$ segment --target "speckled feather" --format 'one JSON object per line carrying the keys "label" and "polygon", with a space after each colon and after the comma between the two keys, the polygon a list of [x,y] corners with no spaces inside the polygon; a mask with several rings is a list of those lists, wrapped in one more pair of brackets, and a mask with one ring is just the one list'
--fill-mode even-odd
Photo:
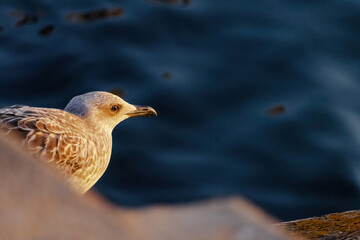
{"label": "speckled feather", "polygon": [[[23,106],[13,106],[0,109],[0,127],[6,129],[8,134],[12,132],[20,133],[24,137],[22,143],[30,153],[46,161],[53,163],[51,166],[56,169],[69,180],[70,184],[74,186],[80,193],[84,193],[102,176],[106,169],[110,158],[112,141],[110,136],[98,134],[89,129],[81,118],[75,115],[62,110],[45,108],[38,108]],[[101,142],[102,147],[98,146],[97,142]]]}

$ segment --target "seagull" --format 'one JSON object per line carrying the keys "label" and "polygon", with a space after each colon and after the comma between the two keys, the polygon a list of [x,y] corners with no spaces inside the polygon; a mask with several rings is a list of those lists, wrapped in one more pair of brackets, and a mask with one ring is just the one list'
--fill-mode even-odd
{"label": "seagull", "polygon": [[28,152],[45,161],[50,163],[51,168],[58,172],[67,179],[70,185],[81,194],[87,192],[98,180],[104,173],[109,163],[112,149],[112,132],[115,126],[127,118],[145,116],[157,116],[156,112],[153,108],[129,104],[118,96],[107,92],[97,91],[73,97],[64,110],[49,108],[44,108],[16,105],[0,109],[0,128],[8,134],[14,133],[20,136],[21,143]]}

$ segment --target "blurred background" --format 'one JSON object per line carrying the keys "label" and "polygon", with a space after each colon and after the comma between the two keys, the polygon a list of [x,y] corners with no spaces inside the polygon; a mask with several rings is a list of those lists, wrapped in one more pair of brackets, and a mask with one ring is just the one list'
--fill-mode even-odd
{"label": "blurred background", "polygon": [[262,0],[257,1],[151,0],[80,0],[74,1],[26,0],[0,0],[0,107],[15,104],[22,104],[45,107],[64,108],[73,96],[94,90],[112,91],[131,103],[152,106],[158,111],[158,117],[131,119],[120,124],[113,133],[113,154],[108,170],[95,186],[96,190],[116,204],[133,207],[154,204],[176,204],[223,196],[243,195],[282,221],[360,208],[360,93],[360,2],[355,0],[307,1],[284,1]]}

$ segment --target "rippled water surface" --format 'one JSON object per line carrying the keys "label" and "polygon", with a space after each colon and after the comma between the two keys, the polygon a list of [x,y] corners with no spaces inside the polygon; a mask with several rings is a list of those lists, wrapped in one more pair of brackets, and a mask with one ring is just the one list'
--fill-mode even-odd
{"label": "rippled water surface", "polygon": [[[285,220],[359,208],[360,148],[360,3],[356,1],[272,1],[268,0],[252,1],[206,1],[200,0],[167,2],[139,0],[98,1],[0,0],[0,106],[18,103],[36,106],[63,108],[74,95],[95,90],[115,90],[131,103],[154,106],[160,116],[156,118],[130,119],[120,124],[113,133],[114,139],[113,155],[108,170],[96,186],[97,190],[117,204],[135,206],[157,203],[180,203],[218,196],[243,195],[279,218]],[[100,9],[109,10],[93,12]]]}

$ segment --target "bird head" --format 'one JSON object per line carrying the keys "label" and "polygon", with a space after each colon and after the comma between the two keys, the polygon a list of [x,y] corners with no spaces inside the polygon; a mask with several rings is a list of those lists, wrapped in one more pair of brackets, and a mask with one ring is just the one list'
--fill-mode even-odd
{"label": "bird head", "polygon": [[81,95],[74,97],[68,104],[64,110],[68,112],[76,115],[80,117],[89,123],[104,127],[106,129],[112,131],[114,127],[122,121],[128,118],[133,117],[138,117],[157,116],[156,111],[152,107],[144,106],[133,105],[128,103],[119,97],[113,94],[107,92],[97,91],[95,92],[91,92]]}

